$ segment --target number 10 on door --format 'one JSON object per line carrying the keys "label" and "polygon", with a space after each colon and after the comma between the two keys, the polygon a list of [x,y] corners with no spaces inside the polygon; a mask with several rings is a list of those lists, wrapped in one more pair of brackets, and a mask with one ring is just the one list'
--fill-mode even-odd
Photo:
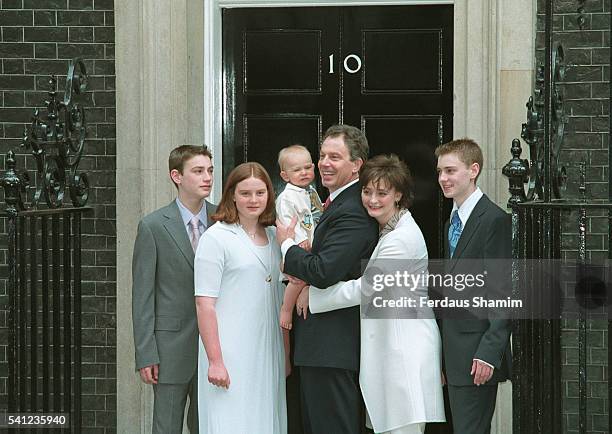
{"label": "number 10 on door", "polygon": [[[348,73],[353,74],[359,72],[362,66],[362,62],[359,56],[355,54],[348,54],[344,59],[343,64],[344,70]],[[334,74],[334,54],[329,55],[329,74]]]}

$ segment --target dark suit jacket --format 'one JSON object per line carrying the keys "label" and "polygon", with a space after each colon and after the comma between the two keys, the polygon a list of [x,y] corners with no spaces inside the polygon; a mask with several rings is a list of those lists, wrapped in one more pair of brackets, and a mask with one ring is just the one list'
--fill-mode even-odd
{"label": "dark suit jacket", "polygon": [[[320,288],[325,288],[343,280],[355,279],[361,276],[361,260],[368,260],[377,242],[378,236],[378,223],[368,215],[361,202],[361,184],[357,182],[338,195],[323,214],[315,231],[310,254],[296,245],[290,248],[285,257],[284,271]],[[359,306],[316,314],[309,313],[307,319],[293,318],[295,344],[294,363],[298,366],[327,367],[358,370],[359,364]]]}
{"label": "dark suit jacket", "polygon": [[[511,217],[484,195],[476,205],[464,227],[454,253],[453,258],[449,260],[448,269],[449,274],[477,274],[487,270],[486,285],[476,293],[465,292],[462,296],[471,299],[475,295],[491,298],[505,298],[509,293],[511,282],[510,267],[502,267],[500,259],[511,258]],[[484,360],[495,367],[493,376],[489,383],[503,382],[510,377],[512,360],[510,350],[509,338],[511,331],[511,321],[491,315],[490,319],[442,319],[442,335],[444,360],[447,380],[449,385],[462,386],[473,385],[473,378],[470,374],[473,358]],[[445,226],[445,257],[449,259],[448,233],[449,222]]]}
{"label": "dark suit jacket", "polygon": [[[134,335],[136,369],[159,363],[159,383],[186,383],[197,373],[198,341],[198,333],[194,294],[194,253],[176,201],[172,201],[170,204],[144,217],[139,224],[134,249],[132,267],[132,315]],[[210,218],[217,208],[206,201],[208,221],[208,227],[214,223]]]}

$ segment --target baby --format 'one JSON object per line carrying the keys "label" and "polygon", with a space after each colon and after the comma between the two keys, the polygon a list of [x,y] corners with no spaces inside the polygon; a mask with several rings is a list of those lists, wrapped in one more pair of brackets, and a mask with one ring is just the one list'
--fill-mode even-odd
{"label": "baby", "polygon": [[[298,217],[295,229],[295,240],[303,249],[310,250],[315,227],[323,211],[322,203],[315,189],[310,185],[314,178],[314,166],[309,151],[302,145],[293,145],[282,149],[279,153],[278,162],[282,179],[287,183],[285,188],[279,195],[276,201],[277,217],[283,224],[288,225],[294,217]],[[280,315],[280,326],[290,331],[292,325],[292,312],[299,294],[305,286],[289,283],[286,288]]]}

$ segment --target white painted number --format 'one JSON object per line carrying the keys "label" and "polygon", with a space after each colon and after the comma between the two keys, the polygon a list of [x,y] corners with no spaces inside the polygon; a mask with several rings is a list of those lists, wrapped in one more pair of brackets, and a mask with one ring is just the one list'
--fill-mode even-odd
{"label": "white painted number", "polygon": [[[360,70],[362,65],[360,57],[354,54],[349,54],[351,55],[346,56],[344,60],[344,68],[346,72],[351,73],[351,74],[356,73]],[[354,70],[349,68],[348,63],[349,59],[353,59],[357,62],[357,66]]]}
{"label": "white painted number", "polygon": [[[359,72],[362,66],[361,60],[359,56],[355,54],[349,54],[344,59],[343,65],[346,72],[352,74]],[[333,54],[329,56],[329,74],[334,74],[334,56]],[[356,68],[351,68],[348,63],[351,58],[356,62]]]}

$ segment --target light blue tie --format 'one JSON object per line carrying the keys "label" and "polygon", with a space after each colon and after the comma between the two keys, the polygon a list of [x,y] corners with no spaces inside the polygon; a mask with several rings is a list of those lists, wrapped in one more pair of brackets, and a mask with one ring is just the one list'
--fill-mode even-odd
{"label": "light blue tie", "polygon": [[452,215],[451,220],[448,231],[449,249],[450,257],[452,258],[458,243],[462,230],[462,224],[458,214],[458,210],[455,210]]}

